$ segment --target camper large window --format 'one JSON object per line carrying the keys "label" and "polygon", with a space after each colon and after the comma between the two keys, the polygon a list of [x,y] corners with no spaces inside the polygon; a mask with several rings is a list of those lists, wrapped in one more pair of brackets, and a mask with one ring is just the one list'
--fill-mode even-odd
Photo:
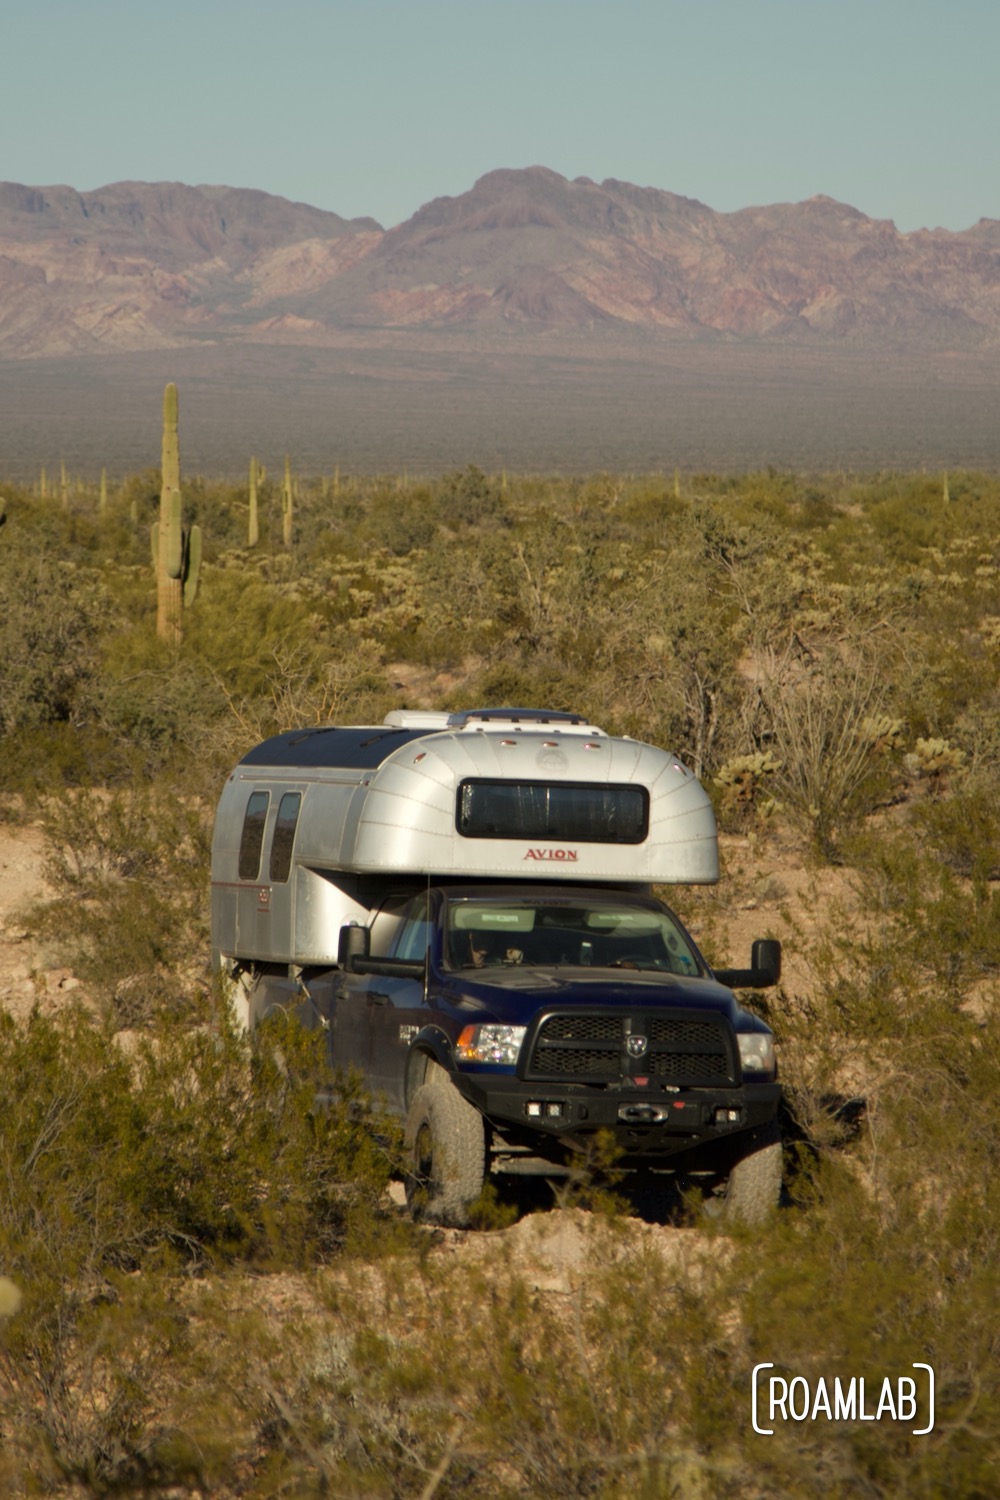
{"label": "camper large window", "polygon": [[472,778],[462,781],[458,794],[456,823],[459,834],[467,838],[552,839],[563,841],[617,844],[640,844],[648,832],[649,795],[645,787],[565,782],[515,781]]}

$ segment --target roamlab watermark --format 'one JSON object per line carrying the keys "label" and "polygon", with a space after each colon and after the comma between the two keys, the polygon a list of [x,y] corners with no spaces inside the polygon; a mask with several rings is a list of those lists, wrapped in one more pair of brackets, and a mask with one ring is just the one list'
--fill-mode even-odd
{"label": "roamlab watermark", "polygon": [[754,1367],[751,1379],[753,1429],[761,1435],[773,1435],[779,1424],[827,1421],[891,1422],[910,1425],[913,1435],[924,1436],[933,1431],[935,1419],[935,1380],[933,1368],[929,1364],[916,1362],[911,1367],[918,1375],[885,1376],[881,1381],[858,1377],[826,1379],[823,1375],[809,1380],[803,1375],[786,1376],[765,1373],[776,1369],[774,1362],[762,1362]]}

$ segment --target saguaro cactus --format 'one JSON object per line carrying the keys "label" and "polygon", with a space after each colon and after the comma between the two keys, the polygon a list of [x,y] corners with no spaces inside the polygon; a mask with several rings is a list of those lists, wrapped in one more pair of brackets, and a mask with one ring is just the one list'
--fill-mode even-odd
{"label": "saguaro cactus", "polygon": [[282,497],[283,544],[287,549],[292,547],[294,501],[290,461],[290,457],[286,455],[285,459],[284,478]]}
{"label": "saguaro cactus", "polygon": [[195,526],[187,530],[183,527],[178,428],[178,400],[176,386],[171,381],[164,390],[160,512],[159,520],[153,524],[151,535],[153,560],[157,576],[157,634],[163,638],[179,643],[182,633],[182,610],[193,603],[197,590],[202,550],[200,527]]}
{"label": "saguaro cactus", "polygon": [[258,484],[259,480],[257,458],[251,457],[249,467],[249,495],[248,546],[255,546],[259,540]]}

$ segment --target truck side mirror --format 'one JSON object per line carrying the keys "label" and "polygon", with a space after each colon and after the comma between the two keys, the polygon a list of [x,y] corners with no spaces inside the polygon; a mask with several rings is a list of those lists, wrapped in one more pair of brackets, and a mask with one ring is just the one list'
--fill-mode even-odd
{"label": "truck side mirror", "polygon": [[714,977],[729,988],[766,988],[778,983],[781,972],[781,942],[774,939],[758,939],[753,942],[751,953],[751,967],[745,970],[729,969],[714,970]]}
{"label": "truck side mirror", "polygon": [[781,975],[782,949],[780,941],[775,939],[757,939],[752,943],[751,960],[751,968],[762,974],[762,984],[774,985],[779,982]]}
{"label": "truck side mirror", "polygon": [[370,950],[370,931],[367,927],[351,924],[343,926],[340,930],[338,948],[338,966],[346,972],[355,972],[354,960],[368,958]]}

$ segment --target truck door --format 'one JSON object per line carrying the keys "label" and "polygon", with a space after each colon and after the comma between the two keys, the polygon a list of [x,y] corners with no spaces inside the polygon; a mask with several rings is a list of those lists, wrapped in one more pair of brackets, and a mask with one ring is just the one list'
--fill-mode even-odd
{"label": "truck door", "polygon": [[[390,1106],[400,1112],[404,1106],[405,1067],[411,1038],[424,1022],[427,1009],[423,977],[370,977],[368,1016],[370,1043],[369,1074],[373,1090],[384,1094]],[[401,912],[386,957],[421,962],[425,960],[431,937],[427,892],[409,900]]]}
{"label": "truck door", "polygon": [[[374,1093],[384,1092],[391,1105],[402,1106],[402,1064],[393,1067],[394,1055],[408,1045],[401,1040],[399,1014],[423,1006],[423,980],[385,976],[342,973],[338,973],[334,996],[334,1010],[330,1036],[330,1063],[335,1067],[355,1067],[362,1073],[366,1086]],[[427,941],[418,955],[409,950],[419,944],[421,931],[430,931],[426,920],[427,894],[414,898],[412,892],[389,897],[381,907],[371,926],[370,954],[371,958],[424,957]],[[404,934],[406,951],[399,951]]]}

